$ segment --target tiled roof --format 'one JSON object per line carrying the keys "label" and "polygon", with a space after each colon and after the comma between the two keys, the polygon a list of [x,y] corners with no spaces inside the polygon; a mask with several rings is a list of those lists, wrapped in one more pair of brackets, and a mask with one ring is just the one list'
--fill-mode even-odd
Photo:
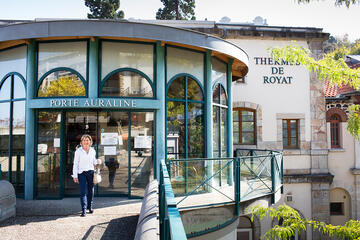
{"label": "tiled roof", "polygon": [[324,85],[325,97],[336,97],[338,92],[338,90],[337,86],[332,84],[326,79],[324,81]]}

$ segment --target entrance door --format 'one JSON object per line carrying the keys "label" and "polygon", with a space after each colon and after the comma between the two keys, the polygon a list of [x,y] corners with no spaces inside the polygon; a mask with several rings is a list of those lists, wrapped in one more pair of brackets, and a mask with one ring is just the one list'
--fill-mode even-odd
{"label": "entrance door", "polygon": [[153,177],[153,168],[154,112],[126,112],[114,111],[102,112],[98,111],[86,112],[47,112],[39,112],[38,120],[37,198],[60,198],[66,196],[79,196],[79,185],[73,182],[72,173],[75,151],[80,145],[80,139],[83,134],[89,134],[93,140],[93,146],[97,152],[97,158],[102,159],[101,170],[102,182],[95,186],[95,196],[116,196],[143,197],[146,186]]}
{"label": "entrance door", "polygon": [[129,161],[128,147],[129,141],[129,112],[99,112],[99,117],[98,121],[99,131],[98,156],[102,161],[101,170],[102,182],[98,184],[96,193],[99,195],[128,195]]}
{"label": "entrance door", "polygon": [[80,147],[80,139],[83,134],[89,134],[92,138],[93,142],[93,146],[96,151],[97,141],[97,112],[67,112],[65,120],[65,140],[66,156],[63,161],[65,170],[64,193],[66,195],[79,195],[79,185],[73,182],[72,173],[74,154],[77,148]]}

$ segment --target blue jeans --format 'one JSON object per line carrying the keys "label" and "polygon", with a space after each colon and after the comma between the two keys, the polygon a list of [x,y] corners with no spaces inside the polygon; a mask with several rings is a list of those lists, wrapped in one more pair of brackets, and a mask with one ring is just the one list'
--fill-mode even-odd
{"label": "blue jeans", "polygon": [[88,170],[90,171],[85,171],[80,174],[78,174],[78,179],[80,186],[80,199],[82,210],[82,211],[86,211],[86,209],[92,209],[93,198],[94,194],[94,186],[93,182],[94,172],[93,170]]}

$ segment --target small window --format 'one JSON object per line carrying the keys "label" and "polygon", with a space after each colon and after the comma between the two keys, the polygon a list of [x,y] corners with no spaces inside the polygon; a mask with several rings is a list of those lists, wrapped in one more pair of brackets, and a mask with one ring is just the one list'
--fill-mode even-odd
{"label": "small window", "polygon": [[256,143],[256,119],[255,110],[251,109],[234,109],[233,112],[233,140],[234,144],[255,145]]}
{"label": "small window", "polygon": [[330,215],[344,215],[344,203],[342,202],[334,202],[330,203]]}
{"label": "small window", "polygon": [[339,116],[335,114],[330,117],[330,126],[331,144],[331,148],[340,148],[340,116]]}
{"label": "small window", "polygon": [[284,119],[283,122],[283,147],[286,148],[291,149],[295,149],[299,148],[299,120],[295,119]]}

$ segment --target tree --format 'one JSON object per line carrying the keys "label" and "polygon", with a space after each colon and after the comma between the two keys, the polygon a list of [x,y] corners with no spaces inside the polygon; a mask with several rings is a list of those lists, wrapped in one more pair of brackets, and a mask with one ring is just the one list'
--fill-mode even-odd
{"label": "tree", "polygon": [[124,12],[121,10],[117,12],[120,6],[120,0],[85,0],[85,5],[90,8],[91,14],[89,12],[86,16],[90,19],[123,19],[124,17]]}
{"label": "tree", "polygon": [[[350,6],[350,5],[354,4],[359,3],[359,0],[335,0],[335,5],[340,6],[344,5],[349,8]],[[312,1],[315,1],[313,0],[298,0],[298,3],[308,3]]]}
{"label": "tree", "polygon": [[347,221],[344,226],[334,226],[330,224],[325,224],[325,223],[307,219],[300,216],[298,212],[285,204],[280,206],[276,209],[257,206],[252,209],[252,215],[251,220],[253,221],[254,216],[258,216],[260,220],[265,217],[269,217],[274,220],[277,219],[280,224],[274,226],[266,232],[263,238],[267,239],[282,240],[290,239],[297,233],[306,232],[307,226],[311,226],[315,231],[316,229],[322,234],[331,237],[335,236],[340,239],[355,239],[360,240],[360,221],[354,220]]}
{"label": "tree", "polygon": [[63,96],[84,96],[86,95],[85,88],[82,83],[81,80],[78,79],[76,75],[68,75],[66,76],[62,76],[57,79],[57,81],[53,81],[49,86],[44,88],[40,88],[38,92],[38,96],[41,97]]}
{"label": "tree", "polygon": [[195,14],[194,10],[195,6],[195,0],[161,0],[164,6],[163,8],[159,8],[156,14],[156,19],[169,20],[175,20],[173,19],[180,20],[195,20]]}
{"label": "tree", "polygon": [[[344,85],[349,85],[356,90],[360,90],[360,68],[356,69],[350,68],[345,62],[344,57],[349,54],[360,54],[360,44],[358,41],[354,46],[347,48],[344,45],[338,48],[334,51],[327,54],[318,60],[312,57],[310,50],[295,44],[282,47],[276,47],[271,49],[271,56],[276,60],[284,60],[293,63],[299,63],[305,66],[309,70],[315,72],[320,80],[326,79],[331,83],[340,87]],[[350,105],[349,110],[348,130],[356,139],[360,140],[360,105]]]}

